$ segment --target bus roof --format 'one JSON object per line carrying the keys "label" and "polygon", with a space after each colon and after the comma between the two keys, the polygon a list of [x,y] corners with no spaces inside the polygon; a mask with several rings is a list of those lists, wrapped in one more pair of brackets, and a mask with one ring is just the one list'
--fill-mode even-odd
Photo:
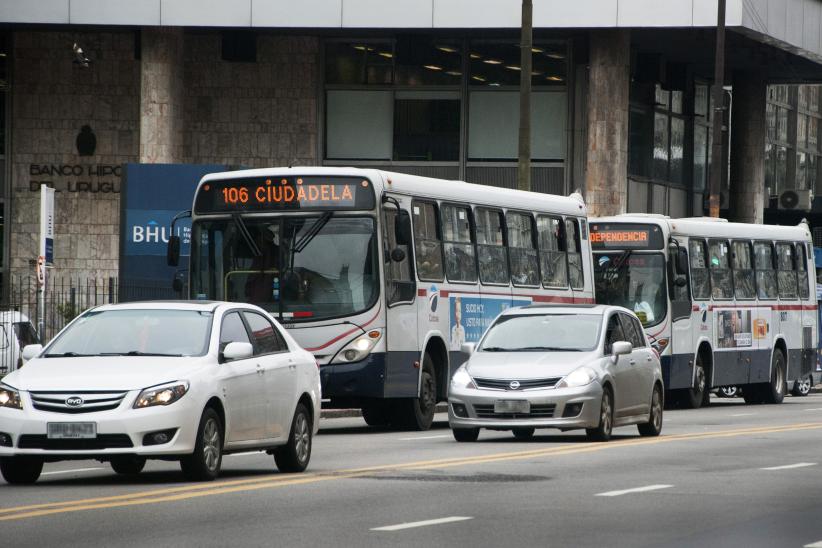
{"label": "bus roof", "polygon": [[805,220],[794,226],[771,225],[729,222],[725,219],[706,217],[672,218],[663,215],[651,214],[623,214],[615,216],[594,218],[589,219],[591,223],[639,223],[654,224],[662,227],[666,233],[673,235],[692,236],[710,238],[735,238],[775,240],[797,240],[810,241],[812,236]]}
{"label": "bus roof", "polygon": [[378,193],[385,191],[411,196],[457,202],[470,202],[474,204],[530,211],[548,211],[560,214],[579,216],[587,216],[587,210],[581,195],[573,194],[567,197],[543,193],[522,191],[476,184],[455,180],[446,180],[373,169],[364,169],[351,167],[311,166],[294,166],[231,171],[207,174],[200,180],[200,186],[210,181],[252,177],[279,177],[300,175],[307,176],[345,176],[364,177],[370,179],[377,188]]}

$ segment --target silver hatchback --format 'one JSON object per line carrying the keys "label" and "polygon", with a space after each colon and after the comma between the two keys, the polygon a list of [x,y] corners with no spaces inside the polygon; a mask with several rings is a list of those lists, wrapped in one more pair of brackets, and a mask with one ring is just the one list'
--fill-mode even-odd
{"label": "silver hatchback", "polygon": [[659,358],[648,342],[640,323],[634,313],[622,307],[599,305],[553,306],[534,305],[507,310],[497,317],[476,346],[465,344],[462,350],[471,356],[453,375],[449,387],[449,422],[456,441],[475,441],[481,428],[512,431],[516,438],[530,438],[536,428],[585,429],[591,440],[608,441],[614,427],[636,424],[641,435],[658,436],[662,427],[664,389]]}

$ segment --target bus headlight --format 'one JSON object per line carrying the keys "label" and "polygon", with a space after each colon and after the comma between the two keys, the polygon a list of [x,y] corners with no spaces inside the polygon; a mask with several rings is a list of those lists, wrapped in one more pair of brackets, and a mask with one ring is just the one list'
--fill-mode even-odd
{"label": "bus headlight", "polygon": [[359,361],[367,357],[379,341],[382,335],[382,330],[378,329],[374,329],[356,338],[340,350],[332,360],[331,363],[347,363]]}

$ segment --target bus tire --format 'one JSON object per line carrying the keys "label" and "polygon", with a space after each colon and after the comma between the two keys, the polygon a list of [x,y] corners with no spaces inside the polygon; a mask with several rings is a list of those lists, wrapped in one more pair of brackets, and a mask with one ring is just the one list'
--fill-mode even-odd
{"label": "bus tire", "polygon": [[783,401],[786,391],[787,386],[785,373],[786,369],[785,358],[781,349],[777,348],[773,353],[771,372],[771,382],[762,385],[762,390],[764,403],[773,404],[779,404]]}
{"label": "bus tire", "polygon": [[437,399],[437,386],[435,369],[430,355],[427,351],[424,355],[419,396],[403,401],[404,405],[399,409],[396,417],[398,425],[412,430],[423,431],[430,429],[433,422]]}
{"label": "bus tire", "polygon": [[705,404],[706,396],[709,400],[709,392],[707,388],[707,372],[704,366],[702,354],[700,353],[696,357],[694,384],[692,387],[683,391],[683,402],[687,408],[696,409],[701,407]]}

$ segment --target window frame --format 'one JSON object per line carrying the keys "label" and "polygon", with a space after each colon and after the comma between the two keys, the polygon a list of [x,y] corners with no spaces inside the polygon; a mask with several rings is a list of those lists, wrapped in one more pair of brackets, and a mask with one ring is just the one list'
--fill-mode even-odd
{"label": "window frame", "polygon": [[[581,224],[579,218],[571,216],[565,216],[563,229],[565,233],[566,257],[566,273],[569,287],[573,290],[579,291],[584,290],[586,281],[583,257],[582,244]],[[571,252],[568,248],[569,241],[568,234],[568,225],[569,221],[576,228],[574,238],[574,242],[578,250],[574,254],[579,256],[580,264],[581,285],[577,286],[571,284],[571,263],[570,258]]]}
{"label": "window frame", "polygon": [[[801,246],[802,250],[801,258],[801,262],[803,266],[803,270],[806,276],[806,280],[804,284],[801,284],[799,278],[799,273],[802,272],[798,267],[800,262],[797,262],[797,266],[798,296],[799,300],[811,300],[811,296],[814,292],[811,291],[809,286],[811,278],[811,275],[808,269],[809,259],[808,254],[809,252],[807,242],[796,242],[795,248]],[[808,293],[803,296],[802,289]],[[800,257],[798,253],[797,258]]]}
{"label": "window frame", "polygon": [[[731,258],[730,267],[732,272],[734,300],[752,301],[757,299],[756,277],[755,258],[752,240],[734,239],[730,241]],[[741,297],[737,294],[736,271],[747,271],[749,270],[753,277],[753,295],[750,297]],[[734,245],[738,243],[745,244],[748,249],[751,268],[749,269],[738,269],[733,266],[736,259],[736,253]]]}
{"label": "window frame", "polygon": [[[695,237],[689,237],[688,245],[689,269],[689,275],[691,286],[690,290],[693,301],[711,301],[713,297],[712,289],[712,282],[710,274],[710,267],[708,258],[709,248],[707,239]],[[707,296],[698,295],[693,286],[694,282],[693,270],[705,271],[707,275]],[[706,265],[702,268],[694,268],[692,262],[693,254],[691,248],[691,242],[699,242],[702,246],[702,250],[703,260]]]}
{"label": "window frame", "polygon": [[[538,259],[540,270],[540,283],[542,288],[549,289],[570,289],[570,284],[568,272],[567,245],[565,222],[565,217],[560,214],[542,213],[537,213],[535,216],[536,234],[538,255]],[[565,267],[565,285],[546,285],[545,280],[545,275],[542,271],[542,256],[543,250],[541,246],[539,227],[539,222],[540,218],[546,218],[550,220],[559,220],[560,233],[557,237],[557,241],[560,247],[557,251],[546,250],[546,252],[562,253],[566,256],[562,262]]]}
{"label": "window frame", "polygon": [[[444,248],[442,236],[440,209],[438,202],[435,200],[414,198],[411,203],[412,235],[414,242],[414,268],[417,280],[423,282],[437,282],[442,283],[445,279],[445,271]],[[435,235],[439,244],[439,251],[442,274],[441,278],[423,278],[421,275],[421,270],[417,262],[420,256],[416,246],[418,240],[415,228],[417,224],[414,218],[414,207],[418,205],[430,205],[434,208],[435,230]],[[423,241],[432,241],[426,237]]]}
{"label": "window frame", "polygon": [[[224,326],[227,318],[234,314],[236,314],[246,334],[247,341],[230,341],[226,343],[226,347],[231,342],[247,342],[254,347],[248,325],[245,320],[242,313],[243,309],[232,309],[225,311],[220,319],[220,328],[217,341],[219,354],[222,355],[225,348],[223,345],[222,335],[224,331]],[[222,357],[220,361],[223,361]]]}
{"label": "window frame", "polygon": [[[793,242],[783,241],[774,241],[774,247],[776,264],[777,282],[777,292],[779,300],[785,300],[789,301],[800,300],[799,296],[797,263],[796,258],[796,249]],[[793,272],[795,293],[793,297],[783,297],[779,281],[779,274],[782,272]],[[791,251],[791,270],[784,270],[780,268],[779,247],[782,246],[788,246]]]}
{"label": "window frame", "polygon": [[[539,255],[539,250],[537,226],[534,214],[530,212],[516,210],[505,210],[506,240],[508,245],[509,269],[509,275],[512,287],[535,288],[541,288],[542,284],[541,267]],[[515,282],[513,278],[513,272],[511,266],[510,247],[510,236],[508,232],[510,225],[508,221],[508,215],[518,215],[528,218],[531,229],[531,249],[536,252],[536,261],[537,283],[532,285],[528,284],[520,284]],[[515,249],[530,249],[526,248],[516,247]]]}
{"label": "window frame", "polygon": [[[710,248],[713,243],[722,244],[724,243],[727,247],[728,256],[727,261],[728,265],[727,268],[716,267],[715,269],[709,261],[708,270],[711,275],[711,300],[716,301],[730,301],[735,299],[735,289],[731,259],[732,248],[728,239],[718,238],[710,238],[707,240],[708,244],[708,254],[710,257]],[[713,272],[727,270],[729,274],[730,285],[730,296],[714,297],[714,293]]]}
{"label": "window frame", "polygon": [[[769,240],[753,240],[754,254],[754,266],[757,295],[756,300],[761,301],[775,301],[779,300],[778,281],[778,270],[775,265],[776,255],[774,242]],[[757,275],[760,271],[765,272],[769,271],[774,273],[777,278],[775,278],[776,288],[776,295],[772,297],[759,297],[759,278]],[[771,251],[771,268],[768,270],[761,269],[757,267],[756,256],[756,249],[757,245],[766,245],[770,247]]]}
{"label": "window frame", "polygon": [[[241,316],[254,348],[254,357],[278,354],[291,351],[290,350],[287,342],[273,322],[257,311],[249,309],[241,309]],[[260,317],[270,325],[277,341],[281,348],[278,350],[270,352],[258,352],[258,344],[251,325],[247,317],[249,315],[256,315]]]}
{"label": "window frame", "polygon": [[[443,265],[443,272],[446,280],[450,283],[468,285],[479,285],[480,283],[477,256],[476,231],[473,216],[473,209],[471,204],[466,203],[442,201],[439,208],[440,232],[442,245]],[[473,250],[473,263],[475,278],[473,281],[459,280],[452,280],[449,275],[445,247],[447,243],[459,245],[466,245],[470,243]],[[444,234],[444,221],[443,216],[445,207],[463,208],[467,211],[469,227],[469,242],[450,240],[446,240]]]}
{"label": "window frame", "polygon": [[[512,282],[508,241],[508,232],[505,212],[502,208],[498,208],[481,205],[477,205],[473,207],[473,231],[475,250],[475,261],[477,264],[478,282],[482,285],[501,287],[506,287],[510,286]],[[482,278],[482,271],[479,266],[480,262],[480,246],[496,247],[500,247],[504,250],[507,282],[485,282]],[[490,244],[481,244],[478,242],[477,227],[477,210],[498,214],[500,222],[500,228],[502,239],[502,245]]]}
{"label": "window frame", "polygon": [[[622,324],[622,329],[623,333],[627,338],[628,342],[631,342],[633,349],[643,348],[646,346],[643,342],[643,335],[644,331],[637,331],[637,326],[634,322],[634,318],[623,312],[618,313],[620,323]],[[635,337],[641,344],[637,345],[634,341]],[[633,332],[633,337],[630,333]]]}

